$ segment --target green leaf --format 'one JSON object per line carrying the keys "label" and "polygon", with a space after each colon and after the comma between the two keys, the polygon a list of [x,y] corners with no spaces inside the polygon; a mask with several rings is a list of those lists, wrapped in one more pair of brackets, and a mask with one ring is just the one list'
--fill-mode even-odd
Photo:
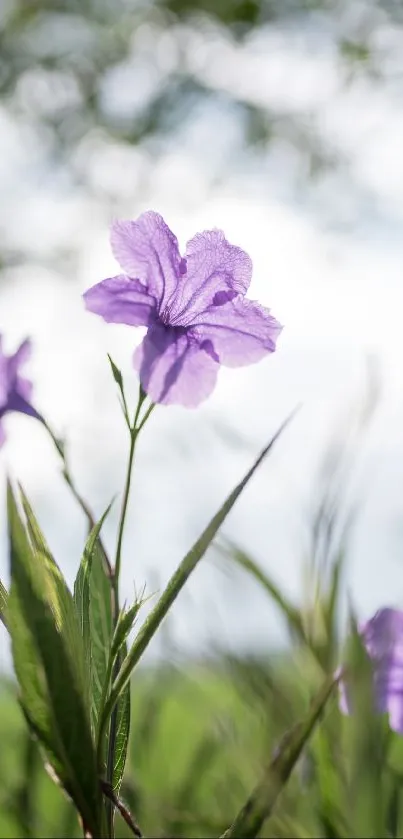
{"label": "green leaf", "polygon": [[[32,547],[18,512],[12,489],[8,485],[8,498],[9,540],[12,582],[8,610],[8,620],[12,643],[14,665],[20,688],[21,705],[30,727],[46,752],[49,763],[67,792],[73,800],[88,830],[94,835],[100,836],[101,801],[97,776],[95,750],[91,735],[89,710],[86,705],[82,682],[84,670],[84,653],[72,598],[58,567],[51,557]],[[31,515],[30,530],[36,526]]]}
{"label": "green leaf", "polygon": [[80,689],[88,706],[89,700],[89,686],[88,673],[84,656],[79,654],[82,648],[78,623],[71,594],[66,584],[59,568],[53,557],[24,490],[19,486],[20,495],[25,516],[30,545],[37,562],[45,565],[55,582],[59,603],[64,632],[70,649],[74,656],[77,649],[78,653],[75,659],[75,664],[80,683]]}
{"label": "green leaf", "polygon": [[125,420],[130,430],[130,422],[124,387],[123,378],[121,372],[114,362],[108,353],[108,358],[111,368],[113,377],[115,381],[118,386],[121,396],[121,405]]}
{"label": "green leaf", "polygon": [[[125,656],[127,652],[125,642],[141,604],[137,603],[126,612],[121,612],[115,632],[113,633],[112,587],[99,538],[101,528],[110,510],[110,506],[93,529],[87,541],[74,587],[74,598],[86,651],[86,658],[91,684],[91,717],[93,730],[98,741],[99,723],[105,701],[108,697],[114,660],[123,646]],[[117,706],[116,723],[116,739],[112,785],[114,792],[119,793],[126,759],[130,722],[130,687],[128,685]],[[105,736],[100,752],[104,766],[106,766],[109,737]]]}
{"label": "green leaf", "polygon": [[[117,796],[122,782],[126,761],[127,753],[130,729],[130,716],[131,704],[130,683],[128,683],[117,703],[116,730],[115,750],[112,783],[113,790]],[[127,649],[125,646],[123,654],[127,654]]]}
{"label": "green leaf", "polygon": [[350,757],[349,787],[350,825],[353,836],[379,837],[383,835],[387,797],[384,769],[388,762],[388,755],[391,738],[387,714],[380,714],[374,706],[374,679],[373,666],[357,626],[355,618],[350,617],[351,628],[345,655],[345,676],[352,713],[345,721]]}
{"label": "green leaf", "polygon": [[[116,708],[116,719],[114,723],[116,727],[114,759],[112,777],[112,787],[114,792],[118,797],[123,777],[126,761],[130,730],[131,697],[130,684],[129,682],[118,700]],[[123,659],[127,656],[127,637],[133,626],[144,600],[140,599],[133,604],[128,610],[122,609],[118,618],[111,645],[111,657],[113,665],[117,672]]]}
{"label": "green leaf", "polygon": [[53,559],[51,553],[44,536],[33,512],[32,508],[24,491],[21,485],[19,485],[19,489],[23,507],[26,518],[27,528],[30,541],[35,551],[38,551],[45,555],[53,562]]}
{"label": "green leaf", "polygon": [[139,611],[144,601],[141,600],[137,601],[127,610],[122,609],[119,615],[113,637],[111,649],[113,659],[115,659],[124,643],[127,641],[127,638],[134,624]]}
{"label": "green leaf", "polygon": [[342,839],[349,836],[348,823],[346,818],[347,810],[345,796],[345,785],[340,763],[340,753],[341,725],[344,720],[336,708],[334,713],[329,714],[325,722],[316,732],[311,755],[313,763],[314,783],[316,792],[315,801],[320,830],[320,836],[324,839]]}
{"label": "green leaf", "polygon": [[2,582],[0,580],[0,619],[7,629],[6,613],[8,604],[8,593]]}
{"label": "green leaf", "polygon": [[335,642],[337,639],[337,612],[340,596],[341,580],[344,569],[345,561],[345,552],[341,548],[335,559],[333,564],[330,582],[327,605],[325,614],[328,628],[329,638]]}
{"label": "green leaf", "polygon": [[390,781],[390,785],[387,805],[385,815],[385,824],[387,831],[387,835],[395,839],[399,839],[403,834],[403,815],[402,782],[402,778],[396,773],[392,771]]}
{"label": "green leaf", "polygon": [[110,505],[100,520],[91,532],[87,541],[74,586],[74,600],[85,648],[85,658],[90,677],[91,717],[94,733],[98,731],[98,722],[100,711],[108,690],[108,682],[110,678],[109,659],[112,636],[112,593],[111,584],[99,538],[102,526],[110,509]]}
{"label": "green leaf", "polygon": [[95,547],[90,582],[90,618],[91,640],[91,652],[92,660],[91,664],[92,706],[92,711],[94,723],[98,728],[99,718],[103,700],[103,692],[108,680],[108,667],[113,624],[112,623],[112,595],[110,581],[105,566],[102,552],[98,542]]}
{"label": "green leaf", "polygon": [[105,727],[119,696],[129,681],[133,669],[139,660],[183,587],[212,542],[217,532],[259,466],[271,450],[277,440],[296,412],[295,409],[290,416],[286,419],[268,444],[262,451],[242,480],[230,494],[188,553],[181,562],[168,583],[166,588],[155,607],[150,613],[140,630],[128,654],[123,662],[121,669],[112,689],[111,694],[105,708],[101,727]]}
{"label": "green leaf", "polygon": [[337,684],[338,679],[333,676],[328,677],[313,702],[310,710],[305,719],[286,734],[276,751],[275,756],[260,782],[256,787],[231,826],[223,835],[227,839],[236,837],[244,839],[251,839],[258,835],[265,821],[269,817],[278,798],[299,758],[304,747],[308,742]]}
{"label": "green leaf", "polygon": [[113,377],[116,383],[121,390],[122,390],[123,386],[123,382],[122,373],[114,362],[110,355],[108,353],[108,358],[111,368]]}

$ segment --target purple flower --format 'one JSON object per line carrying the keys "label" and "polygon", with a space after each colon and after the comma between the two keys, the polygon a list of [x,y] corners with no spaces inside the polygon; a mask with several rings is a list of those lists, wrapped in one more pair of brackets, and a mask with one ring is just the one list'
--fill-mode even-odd
{"label": "purple flower", "polygon": [[31,382],[19,374],[19,368],[29,359],[31,351],[31,344],[29,340],[24,341],[14,355],[8,356],[4,354],[2,347],[2,338],[0,334],[0,446],[4,443],[5,437],[5,432],[3,426],[2,419],[6,413],[13,411],[21,412],[41,420],[40,416],[30,403],[32,388]]}
{"label": "purple flower", "polygon": [[250,257],[238,247],[231,245],[220,230],[211,230],[198,234],[188,242],[185,258],[181,258],[177,240],[160,215],[151,211],[143,214],[135,221],[116,221],[111,227],[111,248],[124,273],[105,280],[90,288],[84,295],[86,307],[109,322],[148,327],[147,334],[135,352],[133,360],[143,387],[153,401],[168,404],[177,403],[194,408],[210,395],[215,386],[219,364],[234,367],[256,362],[273,351],[281,328],[268,309],[244,297],[251,281],[252,265]]}
{"label": "purple flower", "polygon": [[[373,695],[375,708],[380,713],[388,713],[391,729],[403,735],[403,612],[390,608],[385,608],[380,610],[366,623],[359,630],[372,666]],[[343,680],[340,685],[340,708],[345,713],[351,713],[352,707],[348,683]]]}

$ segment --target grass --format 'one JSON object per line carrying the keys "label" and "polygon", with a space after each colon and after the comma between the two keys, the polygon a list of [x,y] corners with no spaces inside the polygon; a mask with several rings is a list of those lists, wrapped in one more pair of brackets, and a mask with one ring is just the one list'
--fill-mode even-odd
{"label": "grass", "polygon": [[[268,712],[271,703],[268,695],[267,710],[262,703],[264,684],[260,680],[265,669],[260,661],[246,660],[238,662],[222,660],[211,665],[188,663],[181,669],[168,667],[139,673],[132,687],[133,705],[132,733],[123,796],[148,835],[216,836],[228,826],[255,782],[262,765],[267,762],[279,736],[285,731],[297,707],[302,710],[304,704],[303,691],[294,691],[292,702],[279,704],[273,716]],[[48,776],[34,745],[33,756],[29,754],[27,731],[12,686],[4,681],[0,694],[0,786],[2,791],[0,811],[0,836],[80,836],[80,829],[74,823],[74,814],[63,794]],[[282,680],[281,671],[289,670],[289,664],[278,660],[279,684]],[[118,835],[127,836],[126,826],[120,821]],[[242,683],[247,671],[255,680]],[[277,706],[276,694],[271,692],[272,702]],[[29,812],[22,812],[21,802]]]}
{"label": "grass", "polygon": [[[167,667],[139,673],[132,687],[133,703],[132,733],[123,796],[148,836],[218,836],[228,827],[245,800],[281,736],[306,708],[306,687],[298,684],[298,669],[291,659],[278,658],[274,667],[252,658],[243,660],[225,659],[209,664],[188,663],[180,669]],[[0,811],[0,836],[80,836],[80,830],[68,801],[44,770],[35,745],[30,750],[25,725],[12,688],[4,682],[0,695],[0,734],[2,745],[0,761],[0,784],[2,792]],[[290,808],[290,815],[279,820],[276,835],[286,835],[293,814]],[[302,782],[304,768],[302,763],[287,795],[292,797]],[[129,835],[126,826],[119,819],[118,836]]]}
{"label": "grass", "polygon": [[[212,662],[182,662],[181,667],[170,665],[138,671],[132,684],[133,709],[131,738],[122,796],[147,836],[218,837],[225,832],[262,775],[282,737],[304,714],[322,679],[321,669],[305,648],[296,646],[289,654],[239,658],[223,657]],[[401,738],[389,731],[386,719],[372,713],[370,701],[364,701],[354,717],[343,717],[335,700],[331,701],[319,725],[292,773],[260,835],[267,837],[349,837],[368,836],[398,837],[403,835],[403,747]],[[47,774],[35,744],[29,740],[12,684],[3,680],[0,690],[0,837],[72,837],[82,835],[72,807],[59,788]],[[123,821],[117,817],[117,836],[123,837],[131,835]]]}

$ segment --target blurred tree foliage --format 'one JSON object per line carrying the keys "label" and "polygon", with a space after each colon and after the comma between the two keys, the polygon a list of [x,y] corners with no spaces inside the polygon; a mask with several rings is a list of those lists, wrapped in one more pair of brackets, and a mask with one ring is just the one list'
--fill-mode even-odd
{"label": "blurred tree foliage", "polygon": [[[41,146],[44,157],[55,167],[61,164],[70,178],[94,191],[87,161],[95,148],[108,146],[123,151],[142,144],[152,159],[164,152],[169,143],[177,142],[180,151],[181,131],[193,124],[202,107],[213,106],[218,122],[230,111],[240,130],[239,156],[245,148],[256,154],[265,154],[271,142],[282,139],[304,159],[308,177],[338,164],[339,158],[323,139],[308,108],[292,111],[254,95],[234,77],[231,84],[231,64],[247,50],[253,53],[260,36],[276,32],[293,34],[300,45],[312,30],[334,48],[346,85],[355,73],[368,73],[375,79],[394,72],[386,58],[391,36],[396,52],[403,49],[403,5],[400,0],[2,0],[0,7],[0,92],[3,109],[27,134],[27,144],[34,138]],[[257,76],[255,87],[264,91],[267,79]]]}

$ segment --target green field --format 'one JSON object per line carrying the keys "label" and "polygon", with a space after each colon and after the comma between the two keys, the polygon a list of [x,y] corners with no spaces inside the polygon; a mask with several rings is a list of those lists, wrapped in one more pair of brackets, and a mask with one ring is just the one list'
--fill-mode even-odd
{"label": "green field", "polygon": [[[321,678],[319,670],[307,654],[301,652],[291,658],[274,656],[265,661],[250,658],[241,660],[227,659],[208,665],[190,663],[138,672],[132,685],[133,721],[127,769],[122,795],[146,836],[213,837],[224,833],[263,772],[283,734],[300,718]],[[397,736],[391,736],[383,719],[369,715],[364,707],[359,717],[345,718],[339,713],[337,701],[333,701],[294,770],[261,834],[268,837],[402,836],[403,818],[399,769],[403,770],[403,749]],[[0,754],[1,791],[0,832],[1,837],[66,837],[82,835],[72,806],[44,770],[35,743],[30,740],[11,685],[3,681],[1,693],[0,733],[2,746]],[[131,835],[118,816],[117,836]]]}
{"label": "green field", "polygon": [[[253,660],[238,661],[228,660],[208,666],[189,664],[180,669],[169,667],[138,673],[132,687],[133,707],[132,733],[123,796],[147,835],[216,836],[226,829],[259,776],[279,737],[303,710],[305,690],[301,689],[287,662],[277,661],[275,683],[269,666]],[[44,770],[36,745],[30,740],[11,685],[4,682],[1,692],[0,732],[2,745],[0,756],[1,787],[0,836],[81,836],[72,807]],[[293,818],[290,810],[289,816],[276,819],[276,835],[286,835]],[[130,835],[121,820],[118,829],[119,836]],[[296,788],[301,784],[301,772],[296,772]]]}

